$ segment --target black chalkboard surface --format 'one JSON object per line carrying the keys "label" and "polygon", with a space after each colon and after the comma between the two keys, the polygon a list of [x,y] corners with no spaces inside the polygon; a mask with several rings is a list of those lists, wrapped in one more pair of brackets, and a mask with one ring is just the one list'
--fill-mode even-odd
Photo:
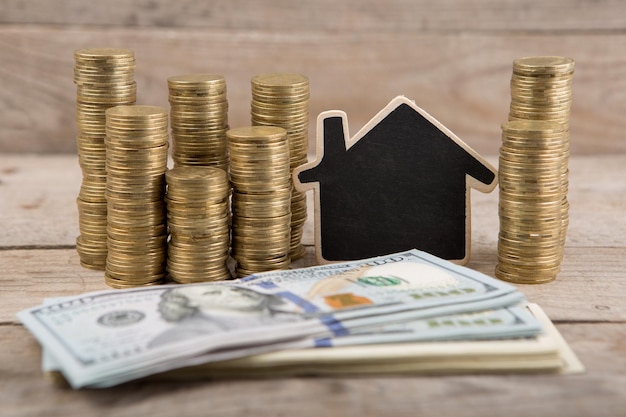
{"label": "black chalkboard surface", "polygon": [[315,206],[315,240],[317,260],[321,263],[361,259],[415,248],[464,265],[469,259],[470,231],[470,187],[485,192],[493,191],[497,181],[497,171],[448,129],[403,95],[394,99],[351,139],[348,134],[346,113],[339,111],[323,112],[318,118],[316,160],[294,169],[294,184],[299,191],[314,190]]}

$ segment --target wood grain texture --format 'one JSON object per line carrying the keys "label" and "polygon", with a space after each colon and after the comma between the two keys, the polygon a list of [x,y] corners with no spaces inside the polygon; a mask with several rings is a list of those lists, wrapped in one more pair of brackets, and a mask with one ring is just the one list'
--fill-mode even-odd
{"label": "wood grain texture", "polygon": [[0,222],[3,226],[3,231],[0,235],[0,248],[23,247],[66,247],[74,245],[79,232],[78,223],[78,212],[76,202],[82,179],[77,156],[71,155],[43,158],[25,155],[1,155],[0,160]]}
{"label": "wood grain texture", "polygon": [[547,2],[539,0],[443,0],[435,2],[424,0],[396,0],[384,2],[361,0],[338,1],[328,0],[284,0],[262,1],[238,0],[216,0],[208,2],[195,0],[181,0],[174,2],[163,0],[141,0],[130,2],[123,0],[86,3],[80,0],[4,0],[0,5],[0,23],[158,27],[183,27],[295,32],[306,31],[386,32],[425,31],[489,31],[540,30],[549,32],[623,29],[626,22],[626,16],[622,13],[624,5],[618,0],[562,0]]}
{"label": "wood grain texture", "polygon": [[[77,294],[106,288],[101,271],[93,271],[80,267],[77,253],[71,246],[74,237],[71,231],[76,221],[73,200],[81,177],[74,155],[39,156],[0,155],[0,231],[14,230],[0,242],[0,341],[0,392],[1,414],[13,417],[32,416],[195,416],[209,409],[211,416],[317,416],[321,415],[400,416],[498,416],[612,417],[623,416],[626,408],[626,283],[626,247],[624,226],[626,155],[572,157],[570,178],[571,226],[562,270],[555,282],[536,286],[518,285],[528,300],[542,306],[587,369],[585,374],[567,376],[547,375],[475,375],[457,376],[294,378],[172,382],[158,381],[138,381],[109,389],[75,391],[56,385],[40,372],[41,349],[32,335],[16,321],[15,312],[39,304],[43,298]],[[496,262],[497,194],[473,194],[474,243],[470,267],[491,275]],[[309,246],[309,253],[298,265],[310,265],[315,261]]]}
{"label": "wood grain texture", "polygon": [[[0,305],[0,322],[15,323],[14,313],[19,310],[38,303],[43,297],[69,295],[105,288],[101,272],[81,268],[73,246],[78,232],[78,222],[75,201],[81,179],[81,174],[74,155],[38,156],[8,155],[0,156],[0,224],[4,233],[0,236],[0,263],[5,273],[0,276],[0,288],[6,301]],[[626,205],[626,155],[573,157],[570,162],[570,223],[563,268],[556,281],[539,286],[519,285],[530,301],[539,303],[553,319],[561,321],[583,320],[604,321],[626,321],[626,284],[623,273],[626,269],[625,224],[622,210]],[[472,192],[472,251],[469,266],[493,277],[497,261],[498,195],[497,190],[489,194]],[[303,242],[309,246],[313,244],[312,215],[305,224]],[[305,266],[315,263],[310,247],[308,256],[296,265]],[[487,161],[497,165],[497,157],[489,157]],[[18,290],[21,296],[14,298],[9,295]]]}
{"label": "wood grain texture", "polygon": [[513,59],[529,55],[565,55],[576,59],[571,127],[571,147],[573,154],[626,152],[622,134],[626,127],[626,98],[621,57],[626,55],[626,35],[620,31],[567,31],[556,34],[545,31],[482,31],[300,30],[264,30],[233,28],[188,28],[145,26],[20,25],[0,25],[0,80],[0,152],[75,152],[74,104],[76,88],[72,81],[73,53],[76,49],[94,46],[128,47],[135,51],[137,61],[138,103],[168,107],[166,78],[178,73],[211,72],[224,75],[228,84],[229,120],[232,127],[250,124],[250,77],[263,72],[299,72],[308,76],[311,82],[310,141],[312,145],[316,117],[321,111],[336,109],[347,111],[351,131],[356,132],[396,95],[406,95],[482,154],[496,154],[501,142],[500,124],[507,119],[510,97],[510,83]]}
{"label": "wood grain texture", "polygon": [[210,416],[280,416],[358,415],[363,417],[384,415],[405,416],[510,416],[547,415],[557,417],[609,417],[621,416],[626,405],[626,369],[625,352],[626,324],[564,324],[557,327],[587,368],[586,374],[569,376],[541,375],[468,376],[347,378],[284,378],[269,380],[244,380],[169,382],[138,381],[109,389],[75,391],[57,386],[41,374],[39,361],[40,347],[21,326],[0,326],[0,337],[3,341],[3,348],[0,352],[0,376],[2,383],[0,399],[9,416],[84,416],[88,415],[143,416],[196,416],[200,410],[210,410]]}
{"label": "wood grain texture", "polygon": [[[553,321],[560,322],[587,321],[600,322],[626,322],[626,306],[623,301],[626,297],[626,286],[623,273],[626,268],[626,257],[623,249],[598,248],[594,250],[574,248],[566,250],[562,271],[556,280],[548,284],[536,285],[516,285],[529,301],[540,304]],[[0,279],[0,324],[17,324],[15,314],[20,310],[40,304],[44,298],[76,295],[86,292],[110,289],[105,285],[103,272],[86,269],[80,266],[78,256],[74,249],[47,249],[31,250],[0,250],[0,263],[3,269]],[[477,254],[467,266],[493,277],[497,258],[495,252]],[[315,265],[315,259],[309,246],[309,253],[306,259],[298,261],[293,267]]]}
{"label": "wood grain texture", "polygon": [[[3,227],[0,237],[0,248],[17,247],[66,247],[74,245],[78,232],[78,215],[75,201],[79,191],[82,175],[75,155],[60,155],[41,157],[33,155],[0,155],[0,217]],[[571,158],[569,179],[570,223],[567,239],[567,247],[594,247],[623,248],[626,234],[626,223],[623,219],[626,196],[625,170],[626,155],[608,156],[575,156]],[[495,249],[499,225],[498,214],[498,189],[488,194],[473,191],[471,195],[472,207],[472,257],[479,252],[489,253]],[[304,230],[303,243],[313,245],[313,225],[312,196],[310,192],[308,196],[309,215]],[[487,157],[488,162],[497,167],[498,157]]]}

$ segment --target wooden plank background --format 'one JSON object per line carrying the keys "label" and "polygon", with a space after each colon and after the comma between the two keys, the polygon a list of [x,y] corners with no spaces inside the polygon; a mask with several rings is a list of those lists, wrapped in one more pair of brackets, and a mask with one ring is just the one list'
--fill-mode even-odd
{"label": "wooden plank background", "polygon": [[[0,223],[3,232],[0,236],[0,263],[3,273],[0,278],[0,323],[15,324],[15,312],[39,303],[43,298],[63,294],[75,294],[107,288],[104,283],[102,272],[80,268],[74,242],[79,233],[77,208],[74,203],[81,179],[76,155],[0,155],[0,183]],[[622,220],[626,201],[626,182],[622,180],[626,171],[626,154],[614,155],[583,155],[571,157],[570,166],[570,217],[563,268],[559,279],[544,285],[519,285],[528,299],[541,305],[552,320],[560,322],[594,321],[626,323],[626,313],[624,276],[626,223]],[[474,191],[472,195],[472,241],[469,267],[492,276],[497,262],[498,216],[498,191],[487,194]],[[303,243],[309,246],[313,243],[313,221],[311,213],[304,227]],[[310,251],[308,256],[293,266],[306,266],[314,264],[314,256]],[[490,157],[489,162],[494,164],[496,158]]]}
{"label": "wooden plank background", "polygon": [[286,0],[266,1],[220,0],[207,2],[199,0],[155,0],[88,2],[77,0],[3,0],[0,4],[0,152],[75,152],[73,53],[78,48],[98,46],[126,47],[135,50],[137,61],[138,103],[167,106],[167,76],[193,72],[210,72],[224,74],[228,83],[231,127],[249,124],[250,78],[257,73],[272,71],[302,72],[311,80],[311,142],[314,136],[314,120],[321,110],[340,109],[347,112],[353,134],[396,95],[405,94],[481,153],[496,155],[500,144],[500,124],[506,119],[510,97],[509,84],[513,58],[530,55],[565,55],[576,59],[571,127],[572,154],[625,153],[626,107],[626,3],[619,0],[482,0],[393,0],[384,2],[373,0]]}

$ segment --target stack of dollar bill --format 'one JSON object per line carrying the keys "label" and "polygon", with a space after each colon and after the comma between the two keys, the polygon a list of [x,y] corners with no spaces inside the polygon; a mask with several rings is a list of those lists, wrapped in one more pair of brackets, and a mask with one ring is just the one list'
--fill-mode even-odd
{"label": "stack of dollar bill", "polygon": [[419,251],[415,250],[361,261],[262,273],[233,281],[151,287],[93,293],[46,302],[42,305],[19,312],[17,316],[42,344],[44,353],[44,369],[62,375],[72,387],[107,387],[150,375],[173,377],[206,376],[272,376],[316,373],[343,374],[486,372],[572,372],[582,370],[582,366],[548,320],[535,308],[534,312],[524,307],[524,296],[511,285]]}

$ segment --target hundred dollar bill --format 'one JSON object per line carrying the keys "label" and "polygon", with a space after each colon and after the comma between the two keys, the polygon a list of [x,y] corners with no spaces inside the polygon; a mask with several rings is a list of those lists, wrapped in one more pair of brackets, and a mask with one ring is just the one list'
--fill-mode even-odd
{"label": "hundred dollar bill", "polygon": [[554,325],[537,304],[527,304],[522,308],[542,324],[543,331],[536,336],[499,339],[418,342],[410,343],[392,343],[345,346],[323,349],[291,349],[250,356],[235,360],[209,363],[179,369],[159,375],[158,379],[256,377],[306,375],[334,375],[427,374],[496,373],[500,372],[573,374],[584,372],[585,368]]}
{"label": "hundred dollar bill", "polygon": [[461,314],[454,314],[404,321],[397,321],[375,326],[365,326],[352,329],[344,336],[314,339],[314,347],[333,347],[372,344],[446,340],[471,340],[528,337],[541,333],[543,329],[541,323],[524,309],[518,306],[513,306]]}
{"label": "hundred dollar bill", "polygon": [[[313,348],[326,348],[363,345],[461,340],[489,340],[509,338],[532,337],[541,333],[543,329],[541,323],[525,309],[519,306],[514,306],[462,314],[439,316],[423,319],[394,322],[377,326],[367,326],[350,329],[348,334],[321,338],[307,338],[283,343],[241,348],[235,351],[210,352],[204,355],[172,361],[149,369],[150,373],[157,373],[174,368],[186,367],[227,360],[244,356],[251,356],[271,351]],[[145,376],[145,369],[128,370],[124,373],[97,384],[101,388]],[[62,370],[60,364],[48,350],[43,350],[42,369],[47,373]]]}
{"label": "hundred dollar bill", "polygon": [[514,287],[467,268],[456,265],[415,250],[360,261],[254,275],[240,280],[190,285],[175,285],[100,292],[82,295],[21,311],[17,316],[58,363],[61,371],[74,388],[114,381],[118,382],[177,367],[186,361],[204,356],[206,361],[248,355],[251,348],[277,349],[286,343],[315,338],[319,339],[350,334],[351,330],[369,326],[502,307],[518,303],[523,297]]}

